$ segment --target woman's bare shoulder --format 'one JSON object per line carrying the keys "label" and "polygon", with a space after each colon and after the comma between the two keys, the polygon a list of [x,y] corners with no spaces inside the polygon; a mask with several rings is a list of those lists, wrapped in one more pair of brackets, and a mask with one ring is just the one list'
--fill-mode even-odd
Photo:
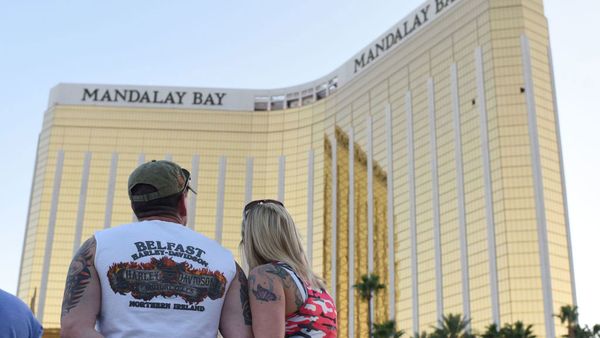
{"label": "woman's bare shoulder", "polygon": [[251,276],[258,277],[262,277],[273,280],[278,280],[285,281],[289,278],[289,274],[284,268],[279,265],[275,263],[268,263],[261,265],[257,266],[250,270],[249,277]]}

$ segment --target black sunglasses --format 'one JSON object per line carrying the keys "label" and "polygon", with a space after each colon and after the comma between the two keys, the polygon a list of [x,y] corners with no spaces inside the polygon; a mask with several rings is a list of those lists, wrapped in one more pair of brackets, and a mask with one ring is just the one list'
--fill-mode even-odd
{"label": "black sunglasses", "polygon": [[266,204],[270,203],[278,205],[282,207],[284,207],[283,203],[277,200],[269,199],[263,199],[259,200],[255,200],[250,202],[244,207],[243,214],[243,219],[245,219],[250,211],[256,206],[262,204]]}
{"label": "black sunglasses", "polygon": [[183,168],[181,169],[184,174],[184,176],[186,179],[182,192],[186,190],[186,189],[193,192],[194,194],[198,194],[197,193],[190,185],[191,181],[191,176],[189,171]]}

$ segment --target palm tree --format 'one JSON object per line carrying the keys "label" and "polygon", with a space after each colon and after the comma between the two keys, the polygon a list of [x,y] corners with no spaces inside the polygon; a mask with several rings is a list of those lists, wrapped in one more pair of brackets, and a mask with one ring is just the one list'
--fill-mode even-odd
{"label": "palm tree", "polygon": [[355,288],[359,291],[359,295],[361,299],[366,300],[368,305],[368,331],[370,335],[372,331],[372,323],[373,321],[371,315],[371,300],[376,293],[380,290],[385,288],[385,286],[379,282],[379,276],[375,274],[371,274],[367,275],[361,275],[361,281],[353,286]]}
{"label": "palm tree", "polygon": [[480,336],[483,338],[502,338],[501,331],[498,327],[497,324],[493,323],[486,327],[486,331]]}
{"label": "palm tree", "polygon": [[578,318],[578,313],[577,306],[565,305],[560,308],[560,313],[554,316],[559,318],[562,324],[567,323],[567,327],[568,331],[567,335],[563,335],[563,337],[574,338],[576,337],[576,329]]}
{"label": "palm tree", "polygon": [[412,338],[431,338],[431,337],[426,331],[422,331],[420,334],[417,332],[414,333],[414,337]]}
{"label": "palm tree", "polygon": [[396,331],[395,326],[395,321],[391,320],[385,322],[381,324],[374,324],[374,328],[372,334],[374,338],[388,338],[392,337],[394,338],[398,338],[404,335],[404,331]]}
{"label": "palm tree", "polygon": [[594,328],[589,328],[588,324],[583,327],[581,327],[578,323],[574,328],[574,334],[575,338],[595,338],[600,337],[600,324],[597,324],[592,327]]}
{"label": "palm tree", "polygon": [[524,326],[523,322],[518,321],[513,324],[505,324],[503,328],[499,331],[502,338],[536,338],[536,335],[533,335],[532,329],[533,325]]}
{"label": "palm tree", "polygon": [[[594,333],[590,330],[588,326],[582,327],[581,326],[577,324],[573,329],[573,333],[575,338],[594,338]],[[564,335],[565,338],[568,335]]]}
{"label": "palm tree", "polygon": [[467,330],[470,320],[465,318],[460,314],[455,315],[451,313],[447,316],[442,316],[442,319],[438,321],[438,326],[433,328],[436,330],[431,334],[431,337],[440,338],[465,338],[474,337]]}

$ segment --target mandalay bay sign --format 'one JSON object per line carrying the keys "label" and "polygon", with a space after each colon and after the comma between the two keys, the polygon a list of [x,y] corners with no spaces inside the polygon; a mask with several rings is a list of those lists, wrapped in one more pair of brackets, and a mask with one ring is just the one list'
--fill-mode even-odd
{"label": "mandalay bay sign", "polygon": [[83,92],[81,101],[106,102],[148,103],[149,104],[170,104],[181,105],[185,102],[195,105],[221,106],[226,93],[222,92],[207,92],[195,91],[191,92],[174,90],[175,91],[146,90],[118,88],[113,89],[83,88]]}
{"label": "mandalay bay sign", "polygon": [[385,54],[388,50],[402,42],[427,23],[432,20],[450,6],[460,0],[431,0],[426,3],[406,17],[365,50],[359,54],[354,59],[354,68],[353,72],[356,73],[364,68],[381,56]]}
{"label": "mandalay bay sign", "polygon": [[56,104],[79,105],[125,106],[155,108],[159,107],[168,108],[180,108],[246,111],[254,111],[256,97],[263,97],[269,98],[298,93],[307,90],[313,90],[333,78],[337,79],[338,86],[342,86],[359,74],[366,68],[390,51],[415,34],[460,0],[429,0],[405,17],[336,70],[326,76],[307,83],[287,88],[250,90],[246,89],[221,89],[173,87],[108,85],[72,84],[59,84],[51,91],[50,100],[50,107]]}

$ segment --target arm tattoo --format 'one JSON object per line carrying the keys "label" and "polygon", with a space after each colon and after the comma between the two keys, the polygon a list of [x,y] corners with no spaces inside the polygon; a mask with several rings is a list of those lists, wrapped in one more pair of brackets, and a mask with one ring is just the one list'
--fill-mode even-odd
{"label": "arm tattoo", "polygon": [[[250,285],[250,289],[255,298],[259,301],[266,302],[275,301],[279,299],[278,295],[274,291],[274,282],[273,278],[266,274],[264,269],[258,269],[257,274],[259,274],[266,279],[268,286],[264,287],[259,283],[257,283],[254,275],[250,275],[248,280]],[[256,284],[256,289],[251,287]]]}
{"label": "arm tattoo", "polygon": [[265,272],[276,275],[277,276],[283,281],[285,281],[289,275],[281,266],[277,265],[269,265],[265,270]]}
{"label": "arm tattoo", "polygon": [[240,299],[242,307],[242,311],[245,325],[252,325],[252,319],[250,306],[249,302],[248,285],[248,281],[244,272],[236,262],[237,276],[238,274],[238,280],[240,283]]}
{"label": "arm tattoo", "polygon": [[95,251],[96,243],[95,238],[93,237],[86,241],[78,251],[70,264],[64,292],[62,307],[62,316],[66,315],[72,309],[77,306],[86,289],[86,288],[90,281],[91,275],[90,268],[93,263],[93,252]]}
{"label": "arm tattoo", "polygon": [[294,301],[296,306],[299,307],[304,304],[301,293],[299,289],[295,284],[290,275],[284,268],[278,265],[270,265],[265,271],[268,273],[278,276],[281,280],[284,287],[288,289],[293,286],[295,290],[294,295]]}
{"label": "arm tattoo", "polygon": [[272,291],[272,286],[267,289],[258,284],[256,289],[252,290],[257,300],[267,302],[272,301],[276,301],[278,298],[276,294]]}
{"label": "arm tattoo", "polygon": [[[294,303],[298,308],[304,304],[301,292],[287,271],[282,267],[278,265],[267,265],[256,272],[266,279],[268,285],[264,286],[258,283],[255,289],[250,287],[250,289],[257,300],[265,302],[275,301],[280,298],[273,290],[275,278],[278,277],[285,289],[294,288]],[[255,277],[251,275],[249,279],[251,287],[256,284]]]}
{"label": "arm tattoo", "polygon": [[296,288],[294,300],[296,306],[299,308],[304,304],[304,299],[303,301],[302,296],[299,289],[297,288]]}

